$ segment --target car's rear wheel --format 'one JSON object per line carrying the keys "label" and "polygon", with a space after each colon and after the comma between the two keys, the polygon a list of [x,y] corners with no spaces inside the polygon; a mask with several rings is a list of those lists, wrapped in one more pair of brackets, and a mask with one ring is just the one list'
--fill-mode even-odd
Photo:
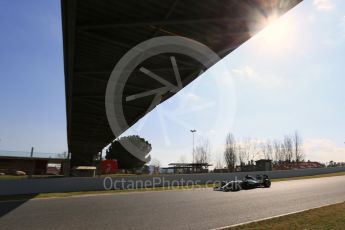
{"label": "car's rear wheel", "polygon": [[265,180],[263,184],[265,188],[267,188],[271,187],[271,181],[269,180]]}

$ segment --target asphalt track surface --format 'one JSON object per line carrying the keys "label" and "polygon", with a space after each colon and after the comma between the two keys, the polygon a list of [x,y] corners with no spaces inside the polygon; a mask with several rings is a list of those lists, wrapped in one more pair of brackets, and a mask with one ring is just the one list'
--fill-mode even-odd
{"label": "asphalt track surface", "polygon": [[209,229],[222,227],[302,210],[345,201],[345,176],[278,182],[273,183],[270,189],[258,189],[236,192],[216,192],[211,189],[179,190],[172,191],[131,193],[77,197],[44,199],[34,199],[23,202],[16,201],[0,202],[0,226],[1,230],[10,229],[103,229],[129,229]]}

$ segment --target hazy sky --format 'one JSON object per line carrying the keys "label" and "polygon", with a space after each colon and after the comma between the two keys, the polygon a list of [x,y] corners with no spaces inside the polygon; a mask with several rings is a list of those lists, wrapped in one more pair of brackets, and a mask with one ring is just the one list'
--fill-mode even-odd
{"label": "hazy sky", "polygon": [[35,0],[31,1],[21,0],[0,0],[0,26],[1,30],[0,43],[0,96],[1,100],[0,115],[0,150],[23,150],[30,151],[31,146],[35,146],[37,151],[60,152],[67,150],[66,137],[66,120],[64,86],[64,79],[60,1],[56,0]]}
{"label": "hazy sky", "polygon": [[[202,139],[209,139],[211,146],[213,163],[221,156],[226,133],[231,131],[239,141],[249,137],[259,142],[269,139],[280,139],[296,130],[302,135],[307,159],[323,161],[345,161],[345,121],[345,102],[344,98],[345,80],[345,0],[306,0],[233,52],[172,98],[160,105],[125,134],[133,133],[141,135],[150,141],[153,146],[152,157],[160,160],[162,164],[179,161],[182,156],[191,161],[192,149],[192,135],[189,130],[196,129],[195,144]],[[0,91],[1,104],[0,117],[0,149],[13,150],[27,150],[34,145],[37,151],[50,152],[60,152],[67,150],[62,42],[60,10],[60,1],[16,1],[2,0],[0,4],[0,25],[2,29],[0,39],[0,74],[1,78]]]}

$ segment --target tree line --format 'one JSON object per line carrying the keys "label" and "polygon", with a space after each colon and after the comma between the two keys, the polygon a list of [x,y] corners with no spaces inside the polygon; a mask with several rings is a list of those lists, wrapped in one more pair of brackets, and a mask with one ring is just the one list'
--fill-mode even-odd
{"label": "tree line", "polygon": [[[254,160],[261,159],[268,159],[273,161],[273,164],[277,165],[289,163],[297,163],[305,161],[305,156],[302,147],[302,139],[299,133],[296,131],[292,134],[286,135],[280,140],[273,140],[259,141],[254,139],[248,138],[241,140],[236,139],[233,133],[229,133],[226,135],[224,148],[222,158],[216,160],[215,168],[224,168],[224,165],[231,172],[235,171],[237,166],[241,167],[250,164],[254,164]],[[106,159],[118,159],[119,167],[123,169],[131,169],[141,167],[146,163],[134,158],[122,145],[121,142],[125,140],[129,141],[142,149],[142,153],[145,157],[152,149],[151,144],[146,140],[136,135],[124,137],[114,140],[106,152]],[[194,163],[211,163],[211,148],[210,141],[206,138],[201,138],[193,151]],[[159,169],[160,164],[158,160],[154,159],[149,163]],[[181,163],[185,163],[186,159],[183,155],[180,159]]]}
{"label": "tree line", "polygon": [[[229,171],[235,171],[237,165],[242,166],[249,164],[253,164],[255,159],[268,159],[273,161],[273,164],[277,165],[287,163],[291,163],[293,162],[297,164],[305,160],[305,156],[302,147],[302,138],[296,130],[292,135],[285,135],[282,140],[268,140],[263,142],[259,142],[248,138],[242,141],[237,141],[232,133],[228,133],[226,137],[225,143],[224,158],[226,166]],[[216,164],[221,165],[219,162]]]}
{"label": "tree line", "polygon": [[[254,164],[254,160],[261,159],[265,159],[272,160],[273,164],[278,166],[282,164],[304,162],[305,156],[302,147],[302,139],[299,133],[296,131],[292,134],[286,135],[280,140],[277,139],[273,140],[259,141],[254,139],[248,138],[239,141],[235,137],[233,133],[229,133],[226,135],[223,155],[222,158],[216,160],[215,168],[220,169],[226,167],[230,172],[235,171],[237,165],[240,167],[250,164]],[[194,150],[194,163],[211,163],[211,149],[209,140],[204,138],[199,141]],[[180,160],[184,164],[186,160],[183,155]]]}

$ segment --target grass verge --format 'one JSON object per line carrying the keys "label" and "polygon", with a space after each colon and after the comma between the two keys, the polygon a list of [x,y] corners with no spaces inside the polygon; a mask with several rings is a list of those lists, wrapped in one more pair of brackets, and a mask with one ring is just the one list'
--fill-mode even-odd
{"label": "grass verge", "polygon": [[310,210],[294,214],[284,216],[262,221],[254,222],[249,224],[241,225],[234,227],[226,228],[232,230],[263,230],[267,229],[278,230],[303,229],[314,230],[345,229],[345,201],[344,203],[336,204]]}
{"label": "grass verge", "polygon": [[[13,200],[23,200],[35,198],[53,198],[66,197],[86,195],[109,194],[127,193],[134,192],[162,191],[175,190],[180,190],[200,188],[209,188],[215,186],[212,184],[202,184],[204,185],[184,186],[161,187],[147,188],[137,189],[117,190],[113,190],[91,191],[67,192],[57,193],[44,193],[36,194],[20,195],[16,195],[0,196],[0,201]],[[293,180],[308,179],[328,177],[339,176],[345,176],[345,172],[340,172],[336,173],[332,173],[310,176],[296,177],[273,179],[272,178],[272,182],[275,182]]]}

